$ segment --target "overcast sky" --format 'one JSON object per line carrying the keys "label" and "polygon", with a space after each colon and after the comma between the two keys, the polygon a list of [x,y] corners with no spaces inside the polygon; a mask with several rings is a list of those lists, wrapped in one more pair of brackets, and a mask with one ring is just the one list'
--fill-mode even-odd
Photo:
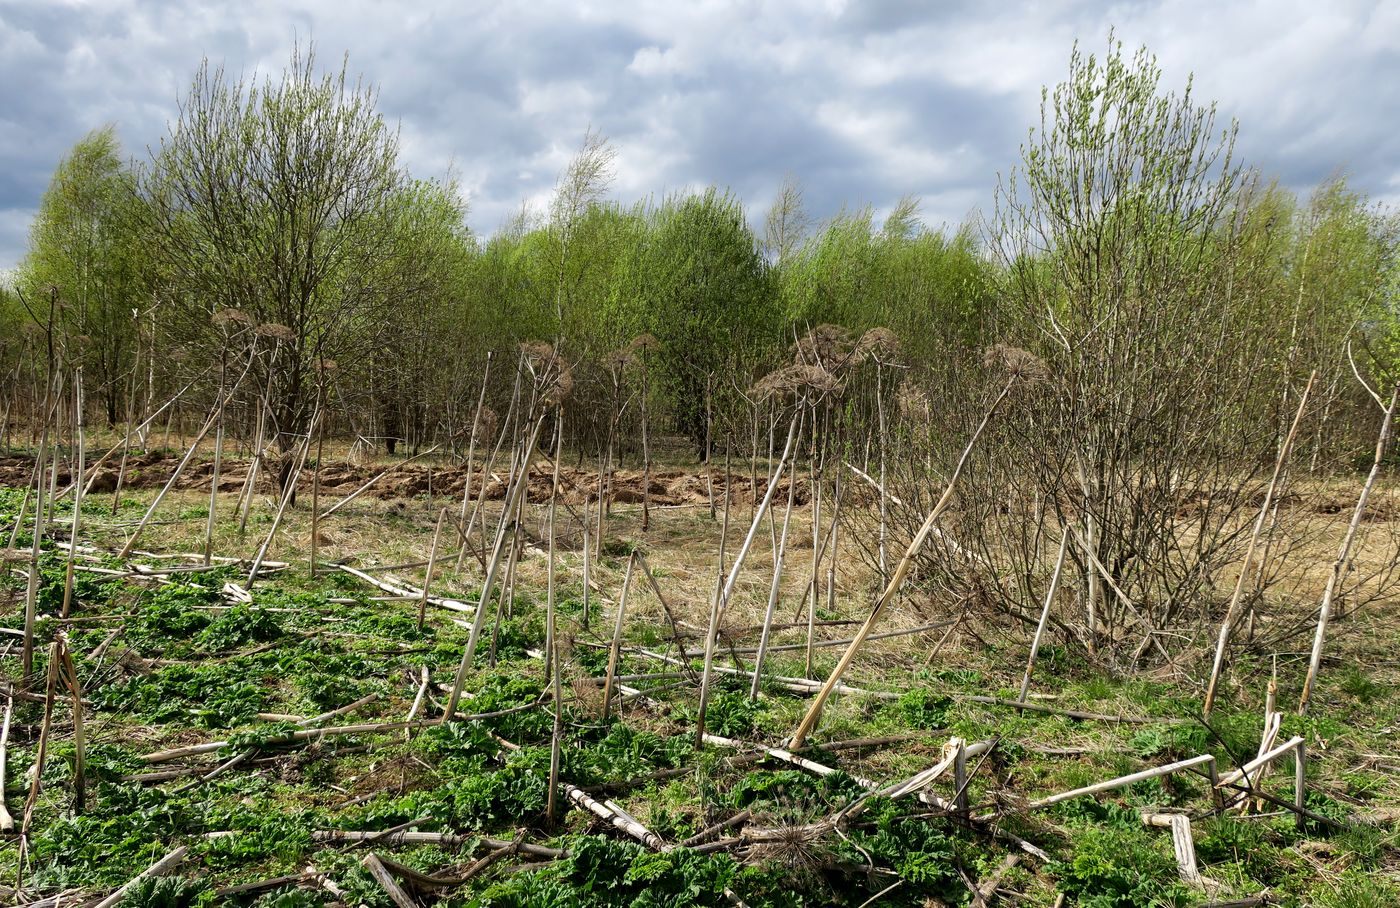
{"label": "overcast sky", "polygon": [[1167,86],[1177,88],[1194,71],[1197,93],[1240,122],[1241,155],[1267,174],[1303,191],[1340,170],[1375,200],[1400,201],[1400,1],[1386,2],[970,2],[612,2],[374,2],[363,0],[0,2],[0,270],[22,258],[31,219],[57,160],[90,129],[114,122],[129,154],[141,155],[163,135],[202,56],[245,75],[280,71],[296,40],[314,40],[322,63],[333,65],[348,51],[351,71],[381,86],[381,112],[401,125],[405,163],[416,176],[459,175],[473,231],[489,234],[526,201],[541,203],[590,125],[610,138],[620,154],[613,196],[624,201],[710,183],[735,190],[758,218],[787,173],[797,177],[815,216],[869,204],[884,212],[904,193],[921,195],[926,223],[957,223],[990,204],[997,173],[1010,167],[1038,111],[1041,86],[1064,78],[1073,41],[1102,52],[1111,26],[1130,48],[1144,43],[1158,56]]}

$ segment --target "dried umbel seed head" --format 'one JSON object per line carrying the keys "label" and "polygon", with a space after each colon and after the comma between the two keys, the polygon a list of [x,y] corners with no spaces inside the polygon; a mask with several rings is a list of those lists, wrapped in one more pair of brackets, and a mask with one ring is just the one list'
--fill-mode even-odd
{"label": "dried umbel seed head", "polygon": [[339,367],[335,360],[327,358],[322,358],[317,361],[316,366],[317,370],[320,374],[329,376],[337,372]]}
{"label": "dried umbel seed head", "polygon": [[537,341],[522,343],[520,348],[527,366],[533,374],[543,400],[546,404],[557,405],[573,391],[574,381],[571,368],[550,343]]}
{"label": "dried umbel seed head", "polygon": [[987,368],[998,371],[1008,377],[1015,377],[1027,382],[1038,382],[1049,378],[1049,370],[1043,360],[1026,350],[1006,344],[999,343],[987,349],[984,359],[984,364]]}
{"label": "dried umbel seed head", "polygon": [[794,347],[794,360],[795,364],[818,365],[833,368],[844,365],[851,355],[853,345],[851,332],[841,326],[830,324],[821,324],[809,330],[806,335],[798,339]]}
{"label": "dried umbel seed head", "polygon": [[556,405],[560,403],[570,395],[574,387],[574,380],[571,368],[561,360],[548,378],[542,392],[542,398],[548,405]]}
{"label": "dried umbel seed head", "polygon": [[660,346],[660,340],[650,333],[642,333],[631,340],[625,349],[634,352],[639,352],[649,350],[654,350]]}
{"label": "dried umbel seed head", "polygon": [[220,327],[231,327],[252,325],[255,319],[247,313],[236,308],[224,308],[216,311],[211,318],[213,324]]}
{"label": "dried umbel seed head", "polygon": [[890,329],[883,327],[876,327],[868,330],[863,334],[857,343],[856,348],[858,352],[868,355],[880,362],[889,362],[897,357],[900,345],[897,336]]}
{"label": "dried umbel seed head", "polygon": [[279,323],[265,323],[254,327],[254,333],[259,336],[277,341],[290,341],[295,340],[297,334],[289,327]]}
{"label": "dried umbel seed head", "polygon": [[628,347],[624,347],[620,349],[604,355],[602,359],[603,365],[612,371],[620,371],[628,367],[634,359],[633,351]]}
{"label": "dried umbel seed head", "polygon": [[911,419],[927,419],[931,417],[931,404],[929,398],[919,387],[908,381],[900,383],[897,394],[897,405],[902,416]]}
{"label": "dried umbel seed head", "polygon": [[601,687],[588,678],[581,678],[575,680],[572,684],[576,707],[586,715],[601,715],[603,703],[603,692]]}
{"label": "dried umbel seed head", "polygon": [[744,853],[745,861],[752,864],[779,865],[791,871],[810,872],[819,867],[829,856],[825,841],[833,829],[828,822],[802,823],[794,821],[804,813],[798,803],[781,804],[773,817],[764,812],[753,816],[754,824],[745,832],[751,843]]}
{"label": "dried umbel seed head", "polygon": [[766,375],[755,384],[752,390],[759,397],[833,393],[842,390],[843,385],[834,375],[821,366],[815,365],[796,364],[778,369]]}
{"label": "dried umbel seed head", "polygon": [[520,347],[522,355],[535,366],[552,360],[555,354],[553,346],[547,342],[539,341],[521,342]]}

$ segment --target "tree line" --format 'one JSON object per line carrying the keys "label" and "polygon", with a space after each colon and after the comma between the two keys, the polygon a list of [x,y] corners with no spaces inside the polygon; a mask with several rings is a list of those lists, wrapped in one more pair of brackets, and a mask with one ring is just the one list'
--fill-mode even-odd
{"label": "tree line", "polygon": [[[243,82],[206,62],[198,70],[164,139],[145,156],[126,160],[111,126],[93,131],[59,163],[32,229],[29,252],[0,301],[4,443],[20,443],[80,372],[88,412],[113,428],[142,422],[172,397],[174,417],[198,424],[217,408],[250,437],[289,453],[319,417],[328,430],[367,445],[463,452],[484,394],[486,416],[508,409],[522,342],[549,341],[570,371],[568,445],[579,453],[635,442],[644,409],[657,426],[689,439],[699,454],[746,440],[775,403],[757,386],[825,332],[888,329],[898,350],[876,380],[859,378],[837,406],[870,431],[883,414],[935,447],[986,394],[986,351],[999,345],[1033,355],[1055,373],[1056,408],[1020,430],[1037,442],[1025,470],[1080,470],[1079,491],[1113,485],[1110,474],[1160,447],[1265,459],[1290,407],[1288,394],[1318,369],[1330,431],[1318,433],[1334,453],[1364,450],[1376,419],[1352,373],[1384,387],[1393,375],[1398,221],[1335,178],[1302,199],[1235,160],[1234,129],[1185,92],[1166,92],[1152,56],[1112,44],[1101,60],[1074,50],[1067,81],[1045,95],[1042,122],[1029,132],[1019,165],[999,182],[991,213],[953,230],[923,224],[917,199],[905,198],[881,221],[869,206],[814,223],[793,180],[786,183],[761,224],[750,223],[741,200],[719,187],[624,204],[609,195],[616,162],[606,138],[590,133],[560,179],[548,210],[526,210],[490,236],[473,233],[455,181],[414,177],[402,166],[398,133],[377,110],[377,90],[299,48],[281,74]],[[1047,461],[1046,437],[1070,435],[1108,460],[1096,466]]]}

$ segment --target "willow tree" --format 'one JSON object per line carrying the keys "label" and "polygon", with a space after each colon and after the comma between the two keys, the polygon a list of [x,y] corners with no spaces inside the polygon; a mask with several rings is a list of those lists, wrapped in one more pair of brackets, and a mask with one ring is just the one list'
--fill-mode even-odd
{"label": "willow tree", "polygon": [[135,357],[135,321],[132,310],[142,308],[144,296],[141,251],[134,229],[131,174],[123,162],[114,128],[108,125],[83,137],[58,164],[30,231],[29,250],[20,267],[20,281],[32,299],[56,290],[61,303],[59,329],[76,342],[88,387],[101,404],[109,425],[115,423],[125,398],[125,380]]}
{"label": "willow tree", "polygon": [[[399,137],[376,110],[377,90],[361,81],[350,82],[344,62],[337,73],[320,74],[312,48],[297,48],[285,70],[260,82],[233,80],[206,60],[180,104],[179,115],[141,175],[152,239],[165,267],[173,303],[172,327],[191,343],[211,343],[217,338],[208,325],[213,312],[224,307],[242,310],[261,323],[286,326],[288,339],[259,360],[252,380],[270,390],[266,404],[280,450],[289,452],[310,423],[315,394],[315,363],[341,355],[367,311],[383,302],[383,259],[393,255],[396,218],[385,215],[406,179],[398,164]],[[283,458],[282,482],[289,478],[290,458]]]}
{"label": "willow tree", "polygon": [[[1204,617],[1211,582],[1238,554],[1246,514],[1275,450],[1277,423],[1271,416],[1290,378],[1278,365],[1280,333],[1245,314],[1247,305],[1231,284],[1243,252],[1234,226],[1244,173],[1233,157],[1236,126],[1218,122],[1214,105],[1198,103],[1189,81],[1181,92],[1163,89],[1160,68],[1145,49],[1129,56],[1113,40],[1103,59],[1073,51],[1068,79],[1043,94],[1040,124],[1022,147],[1022,162],[998,190],[992,242],[1006,270],[998,316],[1002,338],[1039,354],[1048,365],[1048,378],[1017,403],[1016,426],[1008,425],[1001,472],[984,487],[986,520],[1016,536],[1017,572],[1027,578],[1018,605],[1030,601],[1059,532],[1068,532],[1079,573],[1085,642],[1111,647],[1130,661],[1164,651],[1160,630]],[[997,501],[1022,503],[1037,519],[998,516]]]}

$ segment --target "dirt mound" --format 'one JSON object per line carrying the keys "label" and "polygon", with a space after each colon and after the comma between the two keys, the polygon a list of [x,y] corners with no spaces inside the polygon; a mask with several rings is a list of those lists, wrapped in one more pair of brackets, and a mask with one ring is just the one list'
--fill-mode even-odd
{"label": "dirt mound", "polygon": [[[360,497],[378,500],[410,499],[427,495],[459,498],[464,492],[468,472],[463,466],[410,463],[399,465],[358,465],[347,462],[327,462],[320,471],[321,495],[331,500],[350,494],[387,469],[387,473]],[[709,476],[701,465],[691,469],[654,469],[647,484],[640,469],[615,470],[604,481],[608,499],[617,504],[641,504],[645,496],[653,506],[708,505],[711,492],[722,500],[726,482],[720,470]],[[148,452],[128,457],[122,487],[133,491],[163,487],[179,464],[179,456],[164,452]],[[559,473],[563,499],[571,505],[597,499],[599,483],[598,471],[563,467]],[[225,456],[220,465],[219,491],[236,493],[245,485],[252,460]],[[187,465],[174,486],[176,490],[208,490],[213,474],[212,458],[203,458]],[[31,481],[32,460],[17,456],[0,457],[0,485],[20,487]],[[472,474],[471,491],[475,499],[484,487],[487,500],[501,500],[506,494],[505,474],[498,470],[487,474],[478,468]],[[547,502],[553,479],[552,467],[538,462],[531,470],[527,497],[533,503]],[[747,476],[731,475],[729,485],[735,504],[746,504],[765,491],[767,480],[760,478],[756,484]],[[119,476],[116,462],[101,465],[90,491],[108,495],[116,489]],[[258,472],[258,490],[270,494],[276,494],[274,472],[266,461]],[[72,482],[72,467],[60,464],[57,480],[60,489]],[[808,501],[807,481],[799,477],[795,498],[799,505]],[[309,492],[314,476],[307,470],[298,481],[298,489]],[[787,494],[788,480],[782,480],[776,492],[780,498]]]}

